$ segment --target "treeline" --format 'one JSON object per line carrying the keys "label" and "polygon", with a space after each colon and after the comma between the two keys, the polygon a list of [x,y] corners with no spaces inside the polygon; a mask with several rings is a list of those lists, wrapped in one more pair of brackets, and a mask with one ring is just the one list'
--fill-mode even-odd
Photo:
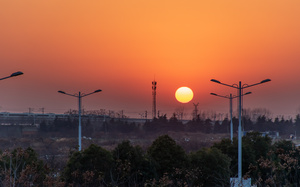
{"label": "treeline", "polygon": [[[1,152],[0,157],[0,186],[87,186],[91,187],[95,186],[171,186],[229,186],[230,177],[236,177],[237,171],[237,140],[224,139],[211,147],[188,153],[171,138],[167,135],[159,136],[148,148],[143,149],[139,146],[134,146],[128,141],[124,141],[116,146],[113,150],[107,150],[99,146],[92,144],[86,149],[82,151],[71,151],[68,160],[64,167],[59,169],[50,164],[48,160],[41,160],[35,151],[31,148],[23,149],[19,148],[14,150]],[[292,142],[283,140],[272,144],[271,138],[264,136],[257,132],[252,132],[243,137],[243,174],[244,178],[252,178],[252,184],[259,186],[296,186],[300,185],[300,151]]]}
{"label": "treeline", "polygon": [[[200,118],[199,116],[195,119],[183,124],[181,120],[178,120],[177,116],[174,114],[169,120],[165,114],[151,120],[147,120],[144,124],[132,123],[127,122],[126,119],[112,118],[100,124],[91,124],[89,120],[82,122],[82,130],[84,135],[96,137],[98,132],[119,133],[133,133],[137,134],[152,133],[164,133],[169,131],[182,132],[193,132],[214,133],[230,134],[230,119],[226,118],[221,121],[217,120],[213,120],[209,118],[205,119]],[[300,134],[300,115],[298,114],[295,119],[284,119],[284,117],[278,118],[278,117],[273,120],[263,115],[258,116],[255,120],[251,120],[250,117],[242,117],[242,125],[244,131],[256,131],[260,132],[273,131],[279,132],[280,135],[289,135],[299,131]],[[77,136],[78,123],[78,119],[69,117],[67,120],[56,118],[53,123],[49,124],[42,122],[40,125],[40,132],[64,132],[68,131],[68,134],[63,133],[65,135],[74,137]],[[233,120],[233,132],[236,133],[238,129],[238,119],[234,117]]]}

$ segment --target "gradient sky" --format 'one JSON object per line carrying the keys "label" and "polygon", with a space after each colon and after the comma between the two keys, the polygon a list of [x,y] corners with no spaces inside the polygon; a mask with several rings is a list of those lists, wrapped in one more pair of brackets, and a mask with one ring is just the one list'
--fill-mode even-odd
{"label": "gradient sky", "polygon": [[[39,108],[45,108],[46,113],[62,113],[68,110],[77,108],[77,99],[57,93],[58,89],[70,93],[88,93],[101,88],[103,92],[83,98],[83,105],[86,110],[102,109],[119,111],[124,110],[125,115],[133,117],[147,110],[150,117],[152,106],[151,82],[155,78],[157,82],[157,110],[170,114],[182,106],[189,117],[193,109],[193,103],[199,103],[199,110],[211,110],[227,114],[229,105],[227,100],[211,96],[210,92],[226,95],[230,93],[236,94],[236,90],[219,85],[209,81],[213,78],[229,84],[234,84],[240,82],[250,84],[269,78],[273,81],[246,90],[254,93],[244,98],[244,108],[267,108],[275,115],[295,116],[300,110],[300,23],[300,0],[253,0],[249,1],[199,0],[91,0],[87,1],[61,0],[9,0],[0,0],[0,77],[4,77],[16,71],[23,71],[25,75],[0,81],[0,112],[28,112],[28,108],[34,108],[34,112],[40,112]],[[182,86],[190,87],[194,93],[194,98],[189,104],[181,104],[175,100],[175,90]]]}

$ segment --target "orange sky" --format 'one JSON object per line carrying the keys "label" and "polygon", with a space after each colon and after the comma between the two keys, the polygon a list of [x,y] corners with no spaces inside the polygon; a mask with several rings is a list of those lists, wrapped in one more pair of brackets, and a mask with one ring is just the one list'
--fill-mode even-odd
{"label": "orange sky", "polygon": [[[164,113],[170,114],[180,107],[184,107],[188,118],[193,108],[193,103],[199,103],[199,110],[212,110],[223,113],[228,112],[228,101],[208,95],[211,91],[223,95],[236,92],[235,90],[210,82],[211,77],[232,85],[239,82],[250,84],[255,83],[267,78],[273,79],[270,83],[248,89],[254,93],[244,98],[244,108],[264,107],[268,109],[276,115],[295,116],[300,107],[299,73],[300,69],[300,25],[299,0],[272,0],[230,1],[216,0],[212,1],[192,0],[185,1],[177,0],[116,0],[112,1],[104,0],[75,1],[67,0],[25,0],[0,0],[0,77],[4,77],[15,71],[24,71],[23,76],[1,81],[0,88],[0,112],[27,112],[29,107],[34,108],[37,113],[43,106],[46,112],[62,113],[71,108],[76,110],[77,104],[76,99],[59,94],[56,90],[63,90],[70,93],[81,91],[87,93],[101,88],[104,92],[83,98],[84,109],[124,110],[125,114],[133,117],[146,110],[151,114],[152,101],[151,82],[154,78],[158,81],[157,92],[157,109]],[[189,104],[181,104],[176,101],[174,95],[177,87],[188,86],[194,91],[194,98]]]}

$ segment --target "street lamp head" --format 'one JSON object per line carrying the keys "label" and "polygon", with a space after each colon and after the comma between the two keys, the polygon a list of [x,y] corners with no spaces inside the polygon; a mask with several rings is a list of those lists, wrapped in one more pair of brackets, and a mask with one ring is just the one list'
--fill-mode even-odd
{"label": "street lamp head", "polygon": [[23,74],[23,72],[19,71],[14,73],[13,73],[9,76],[12,77],[18,76]]}
{"label": "street lamp head", "polygon": [[261,83],[265,83],[271,81],[271,79],[266,79],[260,82]]}
{"label": "street lamp head", "polygon": [[63,91],[58,91],[58,93],[67,94]]}
{"label": "street lamp head", "polygon": [[213,79],[211,79],[212,82],[221,83],[220,81]]}
{"label": "street lamp head", "polygon": [[248,92],[243,95],[246,95],[251,94],[253,92]]}
{"label": "street lamp head", "polygon": [[94,93],[101,92],[103,90],[99,89],[95,91],[94,92]]}
{"label": "street lamp head", "polygon": [[210,93],[211,95],[218,96],[216,93]]}

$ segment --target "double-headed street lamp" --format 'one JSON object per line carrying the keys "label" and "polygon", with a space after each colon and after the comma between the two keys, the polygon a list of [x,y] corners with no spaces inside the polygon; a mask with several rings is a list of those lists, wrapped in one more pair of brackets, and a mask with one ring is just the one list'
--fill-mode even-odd
{"label": "double-headed street lamp", "polygon": [[[232,114],[232,99],[239,97],[237,96],[232,96],[232,95],[231,93],[228,97],[227,95],[225,96],[219,95],[215,93],[209,93],[212,95],[228,99],[230,100],[230,130],[231,138],[231,142],[233,142],[233,129]],[[247,95],[252,93],[253,92],[248,92],[244,94],[241,96]]]}
{"label": "double-headed street lamp", "polygon": [[81,151],[81,146],[82,148],[81,143],[81,98],[95,93],[97,93],[103,91],[99,89],[97,90],[96,90],[93,92],[87,94],[83,94],[80,92],[77,94],[69,94],[63,91],[58,91],[59,93],[75,97],[79,98],[78,99],[78,103],[79,109],[78,108],[79,121],[78,134],[79,132],[78,139],[79,151]]}
{"label": "double-headed street lamp", "polygon": [[252,84],[253,85],[243,84],[242,86],[241,81],[239,81],[239,85],[235,84],[232,85],[226,84],[214,79],[211,79],[211,81],[222,85],[238,89],[239,107],[239,118],[238,135],[238,180],[241,185],[242,183],[242,139],[241,122],[241,108],[242,94],[242,90],[246,88],[247,88],[261,84],[271,81],[270,79],[266,79],[258,83]]}
{"label": "double-headed street lamp", "polygon": [[2,78],[0,78],[0,80],[2,80],[13,77],[18,76],[23,74],[23,72],[19,71],[14,73],[13,73],[9,76]]}

